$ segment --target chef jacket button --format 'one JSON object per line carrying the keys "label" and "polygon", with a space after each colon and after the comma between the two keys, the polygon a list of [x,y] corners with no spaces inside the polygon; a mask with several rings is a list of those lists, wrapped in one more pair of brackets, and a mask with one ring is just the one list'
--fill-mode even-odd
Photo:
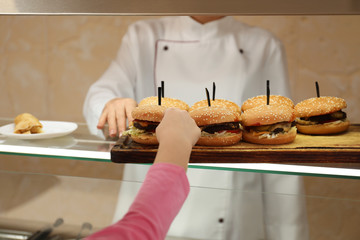
{"label": "chef jacket button", "polygon": [[218,221],[219,223],[223,223],[224,221],[224,219],[223,218],[219,218]]}
{"label": "chef jacket button", "polygon": [[164,46],[163,49],[165,51],[169,50],[168,49],[168,46]]}
{"label": "chef jacket button", "polygon": [[242,55],[244,53],[243,49],[239,49],[239,51]]}

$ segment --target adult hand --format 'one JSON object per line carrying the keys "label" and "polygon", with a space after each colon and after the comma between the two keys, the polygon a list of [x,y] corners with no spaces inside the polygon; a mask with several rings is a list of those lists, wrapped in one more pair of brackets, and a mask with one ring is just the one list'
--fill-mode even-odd
{"label": "adult hand", "polygon": [[159,147],[157,156],[154,163],[165,162],[170,163],[178,165],[182,167],[186,170],[189,161],[191,150],[198,140],[201,134],[200,128],[196,125],[195,121],[191,118],[187,111],[182,110],[174,108],[170,108],[165,111],[164,117],[161,122],[156,129],[156,135],[159,142]]}
{"label": "adult hand", "polygon": [[129,98],[115,98],[106,103],[106,104],[100,117],[97,127],[99,129],[103,129],[107,121],[109,128],[109,133],[110,137],[115,137],[118,132],[119,136],[126,128],[126,118],[130,124],[133,120],[131,114],[132,110],[137,106],[136,100]]}

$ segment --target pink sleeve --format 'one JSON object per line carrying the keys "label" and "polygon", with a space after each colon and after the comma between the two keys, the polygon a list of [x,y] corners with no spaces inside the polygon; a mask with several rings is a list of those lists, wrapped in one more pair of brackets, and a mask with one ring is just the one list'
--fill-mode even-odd
{"label": "pink sleeve", "polygon": [[139,239],[143,240],[148,239],[164,239],[173,220],[181,208],[189,192],[190,188],[188,180],[185,171],[182,167],[176,165],[165,163],[159,163],[151,166],[143,183],[134,201],[126,215],[118,222],[100,231],[93,234],[86,238],[87,240],[100,239]]}

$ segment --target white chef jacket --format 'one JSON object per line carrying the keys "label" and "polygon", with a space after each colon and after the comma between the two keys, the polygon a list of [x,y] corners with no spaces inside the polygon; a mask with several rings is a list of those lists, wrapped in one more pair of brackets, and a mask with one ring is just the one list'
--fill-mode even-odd
{"label": "white chef jacket", "polygon": [[[205,98],[205,86],[211,90],[212,82],[216,82],[216,98],[230,99],[240,105],[248,98],[266,93],[266,79],[271,81],[271,94],[290,95],[287,77],[287,67],[281,43],[271,33],[259,28],[249,26],[236,20],[232,17],[227,17],[201,25],[190,17],[182,17],[168,17],[137,22],[131,25],[123,40],[116,58],[101,78],[90,87],[84,106],[84,115],[92,133],[97,134],[96,124],[106,103],[113,98],[122,97],[132,98],[139,102],[143,98],[156,95],[157,89],[161,82],[165,81],[165,96],[183,100],[190,105]],[[190,194],[183,207],[171,226],[168,235],[200,239],[256,239],[293,240],[308,239],[308,232],[301,177],[283,175],[192,169],[187,171],[191,187]],[[136,181],[142,181],[149,166],[126,164],[124,174],[124,183],[120,189],[118,204],[114,217],[114,221],[118,220],[126,213],[140,186]]]}

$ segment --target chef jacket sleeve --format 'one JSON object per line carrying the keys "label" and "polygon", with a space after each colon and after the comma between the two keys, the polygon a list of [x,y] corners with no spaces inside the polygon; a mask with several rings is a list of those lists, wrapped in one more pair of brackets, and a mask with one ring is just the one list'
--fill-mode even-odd
{"label": "chef jacket sleeve", "polygon": [[134,98],[135,96],[134,88],[136,79],[136,72],[133,54],[137,41],[135,31],[128,31],[123,38],[120,48],[114,61],[112,61],[109,67],[101,77],[96,82],[91,85],[86,97],[83,109],[83,113],[88,125],[89,129],[92,134],[100,135],[101,137],[102,134],[96,127],[104,107],[106,103],[112,99],[121,97],[122,98]]}

